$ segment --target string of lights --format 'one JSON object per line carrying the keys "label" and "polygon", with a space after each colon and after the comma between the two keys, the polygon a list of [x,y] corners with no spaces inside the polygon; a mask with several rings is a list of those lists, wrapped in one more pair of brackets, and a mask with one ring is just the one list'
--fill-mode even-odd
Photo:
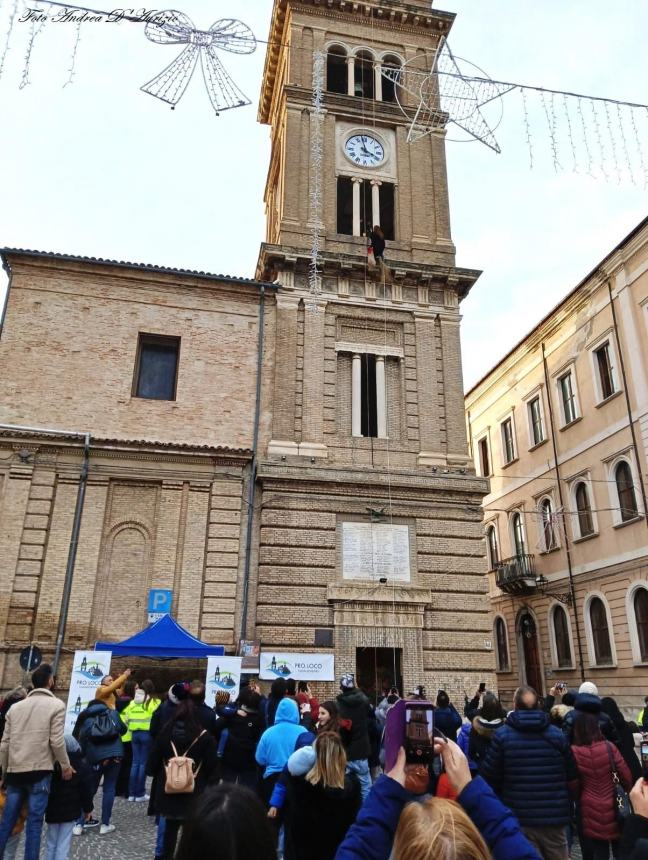
{"label": "string of lights", "polygon": [[62,86],[65,87],[72,83],[75,75],[76,62],[81,35],[81,22],[76,22],[76,31],[75,40],[70,60],[70,66],[68,72],[68,77],[66,81]]}
{"label": "string of lights", "polygon": [[319,270],[319,257],[321,246],[322,220],[322,184],[323,152],[323,133],[325,70],[325,57],[323,52],[315,52],[314,57],[312,79],[311,139],[310,164],[311,173],[310,180],[310,217],[312,233],[311,256],[309,268],[309,288],[311,299],[309,306],[310,310],[317,309],[314,299],[321,293],[321,282]]}

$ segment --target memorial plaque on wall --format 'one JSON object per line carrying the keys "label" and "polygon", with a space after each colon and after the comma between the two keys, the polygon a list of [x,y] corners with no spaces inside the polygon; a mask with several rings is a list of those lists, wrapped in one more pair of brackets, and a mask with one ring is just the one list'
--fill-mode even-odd
{"label": "memorial plaque on wall", "polygon": [[342,573],[344,579],[379,579],[385,577],[391,581],[410,582],[410,560],[409,527],[405,525],[379,524],[371,523],[343,522],[342,527]]}

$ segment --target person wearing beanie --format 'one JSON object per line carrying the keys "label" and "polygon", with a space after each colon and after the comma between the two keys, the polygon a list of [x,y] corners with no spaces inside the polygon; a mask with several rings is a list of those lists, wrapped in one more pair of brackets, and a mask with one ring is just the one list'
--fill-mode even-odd
{"label": "person wearing beanie", "polygon": [[340,693],[336,698],[340,720],[350,721],[351,727],[350,732],[343,739],[347,757],[347,770],[356,774],[361,788],[362,802],[367,798],[371,788],[371,778],[369,768],[369,757],[371,753],[371,746],[369,736],[369,720],[373,718],[368,697],[355,685],[355,676],[351,673],[345,673],[340,680]]}
{"label": "person wearing beanie", "polygon": [[152,738],[154,738],[159,734],[160,730],[169,720],[172,716],[175,708],[180,702],[189,699],[190,685],[188,681],[181,681],[173,684],[169,689],[167,695],[167,699],[157,708],[152,717],[149,730]]}
{"label": "person wearing beanie", "polygon": [[598,696],[598,688],[593,682],[585,681],[580,686],[578,690],[579,694],[587,694],[595,696]]}

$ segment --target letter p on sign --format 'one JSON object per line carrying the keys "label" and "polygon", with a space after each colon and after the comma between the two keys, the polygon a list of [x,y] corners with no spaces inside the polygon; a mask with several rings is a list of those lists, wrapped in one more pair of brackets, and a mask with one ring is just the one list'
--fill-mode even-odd
{"label": "letter p on sign", "polygon": [[148,607],[148,624],[157,621],[165,615],[171,613],[172,605],[172,599],[173,595],[172,590],[162,589],[151,589],[149,592]]}

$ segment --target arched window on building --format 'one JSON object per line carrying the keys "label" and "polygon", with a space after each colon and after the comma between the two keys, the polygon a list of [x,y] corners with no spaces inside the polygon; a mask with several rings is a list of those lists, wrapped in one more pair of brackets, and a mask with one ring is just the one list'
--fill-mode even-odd
{"label": "arched window on building", "polygon": [[[400,81],[402,72],[399,72],[398,76],[390,77],[382,76],[382,101],[392,103],[397,101],[396,94],[397,81]],[[401,70],[401,62],[396,56],[385,56],[382,61],[382,66],[384,69],[397,70]]]}
{"label": "arched window on building", "polygon": [[497,667],[498,671],[507,671],[510,667],[508,648],[508,642],[506,626],[506,622],[501,616],[497,616],[495,620],[495,635],[496,645]]}
{"label": "arched window on building", "polygon": [[347,94],[348,90],[347,53],[343,47],[339,46],[332,46],[328,49],[327,56],[327,91],[334,93]]}
{"label": "arched window on building", "polygon": [[629,464],[625,461],[619,462],[614,471],[614,475],[620,511],[620,517],[623,522],[633,519],[639,515],[637,504],[632,471]]}
{"label": "arched window on building", "polygon": [[557,542],[555,527],[555,520],[552,502],[548,497],[542,500],[540,507],[540,512],[542,532],[542,544],[544,551],[549,551],[556,548]]}
{"label": "arched window on building", "polygon": [[594,534],[594,527],[588,489],[587,485],[583,480],[577,484],[574,496],[575,496],[579,537],[585,537]]}
{"label": "arched window on building", "polygon": [[375,99],[375,84],[374,61],[373,56],[367,51],[359,51],[355,58],[354,81],[354,95],[368,99]]}
{"label": "arched window on building", "polygon": [[648,661],[648,591],[644,588],[637,588],[634,595],[633,601],[636,627],[640,658],[642,662]]}
{"label": "arched window on building", "polygon": [[512,517],[511,522],[511,526],[513,538],[513,543],[515,551],[515,556],[520,557],[526,555],[526,549],[522,516],[520,512],[515,512]]}
{"label": "arched window on building", "polygon": [[556,653],[556,658],[558,667],[563,668],[571,667],[573,664],[567,614],[563,607],[556,605],[552,611],[552,621]]}
{"label": "arched window on building", "polygon": [[588,608],[590,620],[594,656],[596,665],[610,665],[613,661],[612,650],[607,615],[605,606],[601,598],[595,596],[591,600]]}
{"label": "arched window on building", "polygon": [[499,560],[499,554],[496,529],[494,525],[489,525],[486,530],[486,537],[488,558],[489,570],[494,570]]}

